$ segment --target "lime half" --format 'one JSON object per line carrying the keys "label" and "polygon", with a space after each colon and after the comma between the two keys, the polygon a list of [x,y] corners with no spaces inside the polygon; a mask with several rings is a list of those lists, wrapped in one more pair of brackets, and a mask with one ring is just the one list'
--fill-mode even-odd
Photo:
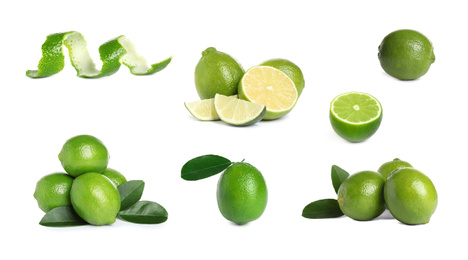
{"label": "lime half", "polygon": [[99,48],[100,57],[102,61],[102,66],[101,71],[97,69],[87,49],[85,40],[81,33],[73,31],[68,32],[58,33],[49,35],[42,46],[42,57],[39,62],[37,70],[29,70],[25,72],[27,76],[33,78],[39,78],[51,76],[61,71],[64,67],[64,63],[63,44],[68,48],[71,63],[77,72],[77,76],[85,78],[94,78],[112,75],[117,72],[122,64],[126,65],[134,75],[149,75],[162,70],[171,62],[172,57],[158,63],[153,64],[149,67],[143,57],[137,54],[135,47],[125,36],[120,36],[101,45]]}
{"label": "lime half", "polygon": [[337,96],[332,100],[330,110],[330,119],[332,127],[337,134],[346,140],[353,142],[361,142],[372,136],[380,126],[382,118],[382,108],[380,102],[374,97],[366,93],[358,92],[348,92]]}
{"label": "lime half", "polygon": [[258,104],[243,100],[222,95],[216,93],[214,100],[214,104],[216,112],[221,120],[224,122],[232,125],[243,126],[251,125],[256,123],[263,119],[266,113],[266,108],[264,105]]}
{"label": "lime half", "polygon": [[285,73],[275,68],[268,66],[257,66],[248,70],[244,75],[239,84],[239,96],[240,98],[248,101],[266,106],[267,111],[264,119],[268,120],[280,118],[290,112],[297,102],[298,96],[298,92],[294,83]]}

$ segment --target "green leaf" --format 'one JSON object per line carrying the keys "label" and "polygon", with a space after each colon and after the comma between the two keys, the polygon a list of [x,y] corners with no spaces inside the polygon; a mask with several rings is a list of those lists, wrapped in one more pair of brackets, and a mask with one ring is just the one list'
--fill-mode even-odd
{"label": "green leaf", "polygon": [[119,212],[118,216],[124,220],[129,222],[141,224],[157,224],[165,222],[168,218],[168,214],[164,207],[159,204],[155,202],[149,201],[139,201],[127,209]]}
{"label": "green leaf", "polygon": [[46,213],[39,223],[41,225],[51,227],[65,227],[74,226],[87,225],[88,223],[78,216],[78,215],[71,206],[64,206],[58,207],[53,209]]}
{"label": "green leaf", "polygon": [[333,165],[331,171],[331,175],[332,183],[334,187],[336,193],[338,194],[338,190],[341,184],[349,175],[350,174],[341,168],[335,165]]}
{"label": "green leaf", "polygon": [[141,180],[132,180],[124,183],[119,186],[118,189],[121,199],[121,205],[120,210],[122,210],[126,209],[131,206],[137,202],[141,199],[145,183]]}
{"label": "green leaf", "polygon": [[223,157],[215,155],[203,155],[205,156],[200,156],[190,160],[182,166],[181,175],[182,179],[190,181],[198,180],[210,177],[221,172],[231,165],[232,163],[231,161]]}
{"label": "green leaf", "polygon": [[343,214],[336,199],[324,199],[316,201],[315,201],[309,204],[303,209],[302,216],[306,218],[314,219],[329,218],[334,218],[342,216]]}

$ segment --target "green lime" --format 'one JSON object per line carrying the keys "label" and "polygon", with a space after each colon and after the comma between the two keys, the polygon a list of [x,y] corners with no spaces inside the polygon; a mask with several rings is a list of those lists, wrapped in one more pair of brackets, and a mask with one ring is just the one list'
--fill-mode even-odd
{"label": "green lime", "polygon": [[244,70],[238,62],[228,54],[218,51],[213,47],[211,47],[202,52],[202,56],[195,69],[195,83],[197,91],[201,99],[205,99],[214,98],[216,93],[228,96],[237,94],[237,86],[244,73]]}
{"label": "green lime", "polygon": [[65,142],[58,156],[65,171],[72,176],[75,177],[88,172],[96,172],[100,173],[107,168],[109,157],[107,148],[104,145],[99,139],[89,135],[80,135],[71,138]]}
{"label": "green lime", "polygon": [[219,209],[221,213],[226,219],[238,224],[242,225],[257,219],[263,214],[267,204],[267,189],[265,181],[260,171],[248,163],[240,162],[239,163],[235,163],[226,169],[219,179],[217,190],[217,200]]}
{"label": "green lime", "polygon": [[294,83],[298,93],[298,96],[300,96],[305,86],[305,82],[303,74],[301,70],[297,65],[290,61],[285,59],[281,59],[277,58],[279,59],[272,59],[264,62],[259,65],[262,66],[270,66],[280,70],[286,74],[287,76],[291,78]]}
{"label": "green lime", "polygon": [[73,182],[70,193],[71,202],[74,209],[81,218],[87,222],[94,225],[104,225],[114,223],[117,215],[120,209],[120,205],[121,201],[118,189],[110,179],[99,173],[92,172],[88,172],[77,177]]}
{"label": "green lime", "polygon": [[394,77],[403,80],[411,80],[416,79],[426,74],[431,65],[435,61],[435,57],[432,44],[429,39],[417,31],[405,29],[406,30],[398,30],[391,33],[386,36],[378,48],[379,51],[378,56],[381,65],[385,72]]}
{"label": "green lime", "polygon": [[[214,103],[214,98],[209,98],[211,99],[207,99],[190,102],[185,102],[184,104],[187,109],[192,115],[193,116],[199,120],[204,121],[212,121],[219,120],[219,117],[215,110]],[[236,97],[237,99],[237,95],[234,95],[230,97]]]}
{"label": "green lime", "polygon": [[233,125],[240,126],[246,126],[254,124],[262,120],[266,113],[266,107],[263,105],[254,103],[236,98],[234,98],[218,94],[215,95],[214,102],[215,110],[221,120],[226,123]]}
{"label": "green lime", "polygon": [[36,187],[34,194],[34,197],[37,201],[39,207],[42,211],[47,212],[57,207],[66,206],[71,205],[70,198],[70,190],[72,185],[73,179],[70,175],[63,173],[53,173],[43,177],[37,182]]}
{"label": "green lime", "polygon": [[394,160],[387,162],[383,164],[379,167],[378,172],[384,177],[385,181],[393,170],[394,172],[394,170],[406,167],[411,167],[413,166],[409,163],[405,161],[403,161],[397,158],[394,159]]}
{"label": "green lime", "polygon": [[330,108],[330,120],[332,127],[337,134],[346,140],[352,142],[361,142],[372,136],[378,129],[381,123],[382,117],[382,108],[380,102],[374,97],[366,93],[358,92],[347,92],[339,95],[332,100]]}
{"label": "green lime", "polygon": [[348,177],[341,185],[338,191],[338,202],[340,208],[345,215],[356,220],[370,220],[379,216],[385,209],[385,205],[383,193],[385,180],[379,173],[371,171],[362,171]]}
{"label": "green lime", "polygon": [[250,68],[244,75],[239,83],[239,98],[255,103],[266,106],[266,114],[264,118],[266,120],[270,120],[280,118],[284,116],[290,112],[296,104],[298,97],[298,92],[292,79],[280,70],[270,66],[255,66],[257,67]]}
{"label": "green lime", "polygon": [[384,196],[387,207],[392,215],[401,222],[407,224],[423,224],[428,223],[436,209],[438,201],[438,196],[434,185],[430,179],[423,173],[413,168],[400,168],[400,169],[393,171],[387,179],[384,190]]}
{"label": "green lime", "polygon": [[113,169],[109,168],[106,168],[102,173],[102,174],[110,179],[116,186],[117,187],[121,185],[123,183],[127,182],[127,181],[124,175],[123,175],[119,172]]}

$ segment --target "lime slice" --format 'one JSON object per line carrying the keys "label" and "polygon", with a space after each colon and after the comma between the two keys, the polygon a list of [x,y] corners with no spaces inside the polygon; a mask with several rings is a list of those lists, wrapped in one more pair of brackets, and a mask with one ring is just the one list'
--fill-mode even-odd
{"label": "lime slice", "polygon": [[337,96],[332,100],[330,108],[330,119],[332,127],[337,134],[343,138],[351,142],[360,142],[365,140],[372,136],[376,132],[380,125],[382,118],[382,108],[380,102],[374,97],[366,93],[358,92],[348,92]]}
{"label": "lime slice", "polygon": [[251,125],[256,123],[263,119],[267,111],[265,105],[258,104],[243,100],[222,95],[216,93],[214,100],[214,104],[216,112],[222,121],[232,125],[243,126]]}
{"label": "lime slice", "polygon": [[298,93],[293,81],[283,72],[275,68],[268,66],[257,66],[248,70],[244,75],[239,84],[239,97],[248,101],[266,106],[267,111],[264,119],[268,120],[280,118],[288,113],[296,104],[298,97]]}
{"label": "lime slice", "polygon": [[64,67],[64,63],[63,44],[68,48],[71,63],[77,72],[77,76],[85,78],[95,78],[112,75],[118,71],[122,63],[127,66],[132,74],[137,75],[150,75],[162,70],[171,62],[172,57],[158,63],[152,64],[150,68],[143,57],[137,54],[134,45],[124,36],[120,36],[101,45],[99,48],[100,57],[103,64],[101,70],[96,69],[96,67],[88,52],[85,39],[79,32],[71,31],[70,32],[58,33],[49,35],[42,46],[42,57],[39,62],[37,70],[29,70],[25,72],[27,76],[33,78],[39,78],[51,76],[61,71]]}
{"label": "lime slice", "polygon": [[[215,109],[214,104],[214,98],[210,98],[212,99],[206,99],[197,101],[189,102],[185,102],[184,104],[188,111],[196,118],[202,121],[210,121],[219,120],[219,117]],[[228,97],[229,98],[234,99],[238,99],[237,95],[233,95]]]}

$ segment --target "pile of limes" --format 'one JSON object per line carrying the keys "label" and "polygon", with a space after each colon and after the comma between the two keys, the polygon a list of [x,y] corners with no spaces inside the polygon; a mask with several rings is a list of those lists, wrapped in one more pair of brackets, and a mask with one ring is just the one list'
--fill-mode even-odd
{"label": "pile of limes", "polygon": [[[111,224],[115,222],[118,215],[125,220],[136,223],[161,223],[167,219],[167,213],[163,207],[154,202],[145,201],[146,207],[154,209],[141,215],[138,211],[142,204],[138,203],[143,191],[144,181],[128,181],[120,172],[107,167],[109,160],[109,153],[104,144],[98,138],[88,135],[80,135],[71,138],[65,142],[58,156],[66,173],[52,173],[41,178],[37,183],[34,195],[40,209],[47,213],[39,224],[47,226],[69,226],[85,224],[100,225]],[[138,215],[147,219],[139,220],[132,217]]]}

